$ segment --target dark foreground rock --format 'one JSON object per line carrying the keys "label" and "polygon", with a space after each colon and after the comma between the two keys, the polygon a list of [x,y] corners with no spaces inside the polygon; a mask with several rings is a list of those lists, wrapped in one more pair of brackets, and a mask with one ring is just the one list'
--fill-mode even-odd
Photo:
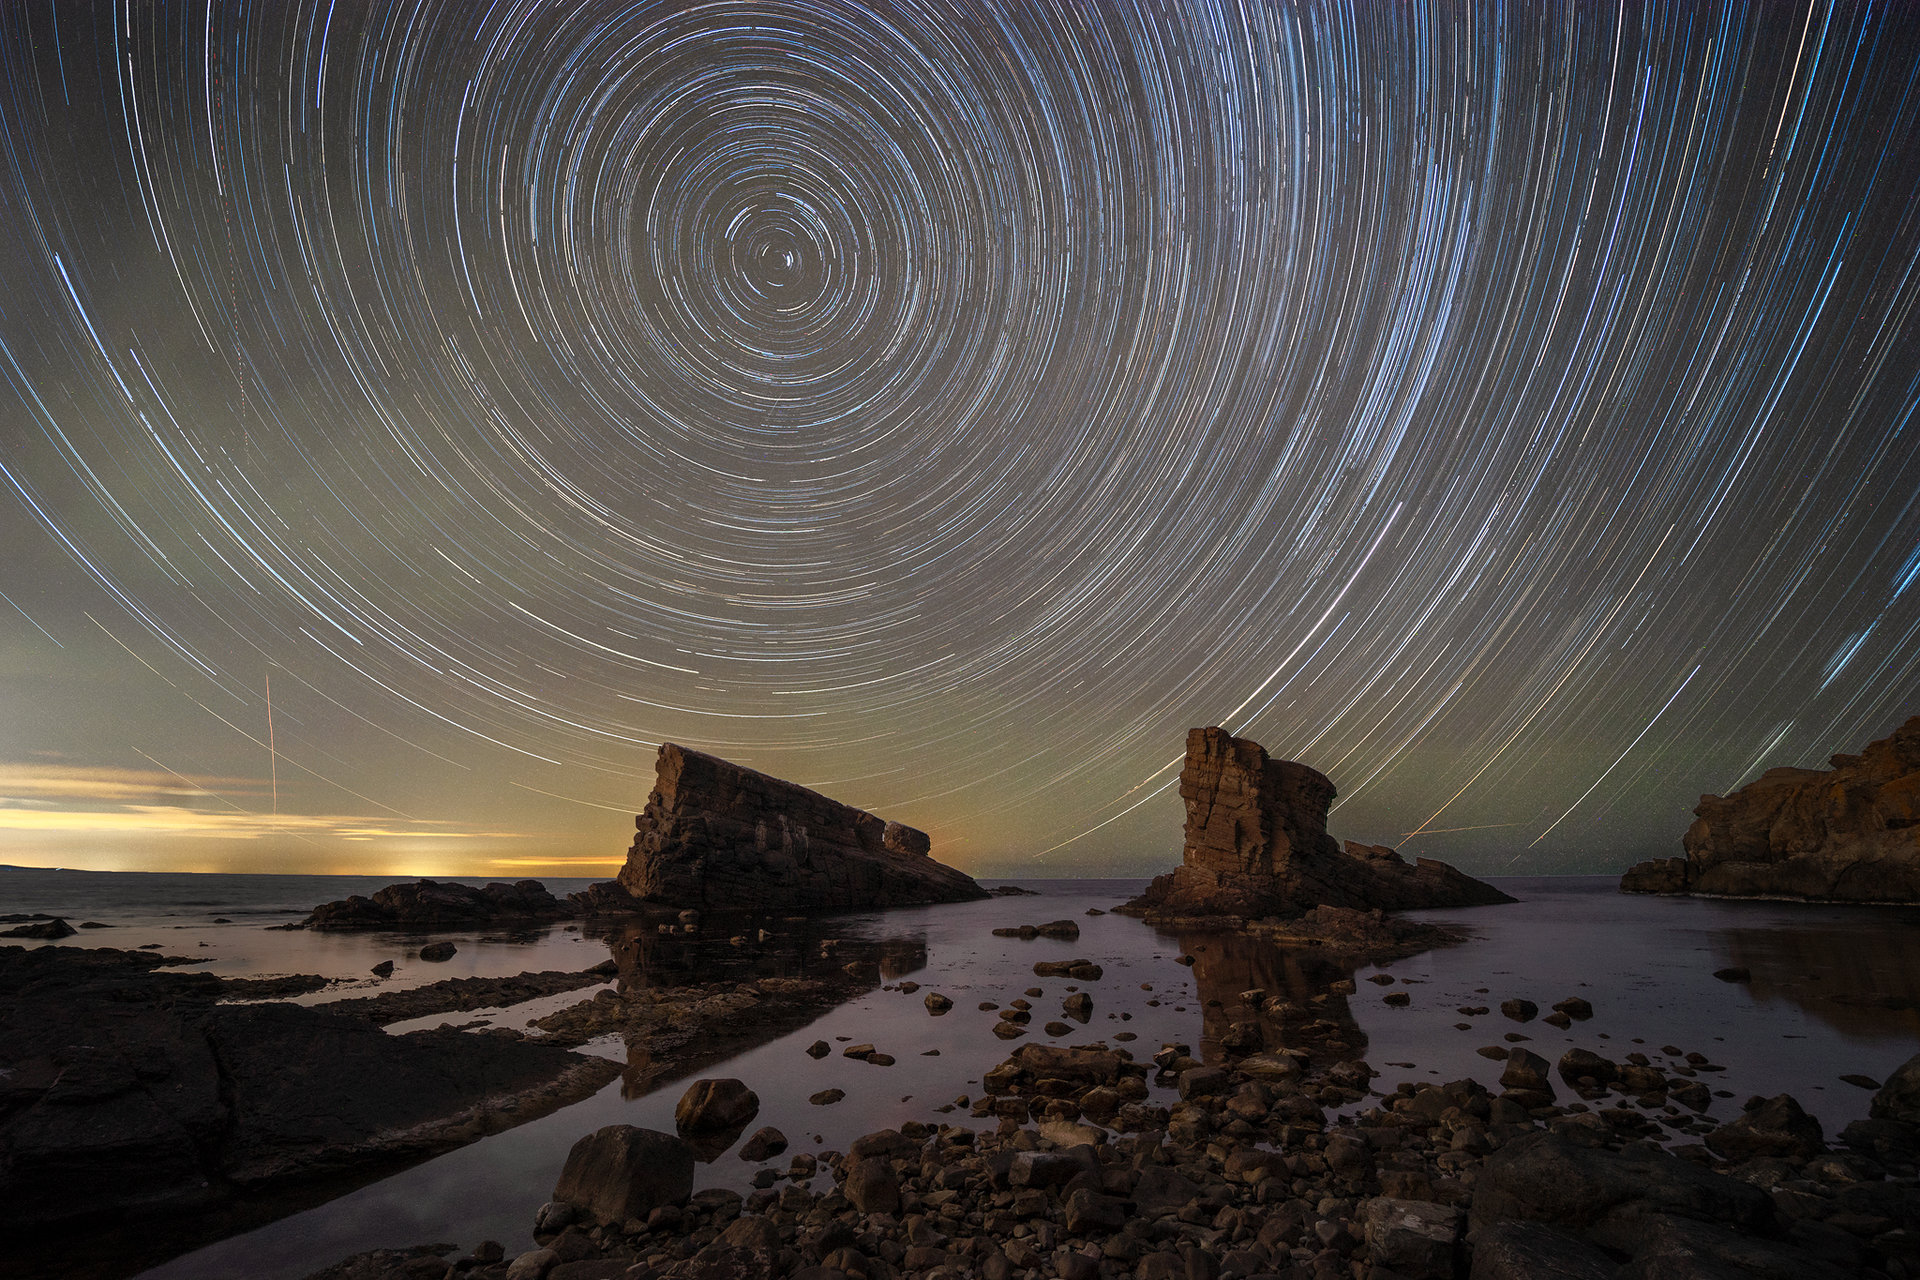
{"label": "dark foreground rock", "polygon": [[371,929],[425,931],[541,923],[575,916],[576,908],[553,897],[540,881],[494,882],[482,888],[425,879],[386,886],[369,897],[357,895],[318,906],[298,927],[322,930],[347,929]]}
{"label": "dark foreground rock", "polygon": [[932,859],[926,834],[835,801],[810,790],[669,742],[659,749],[656,780],[618,883],[634,898],[679,907],[761,912],[857,909],[972,900],[988,896],[971,878]]}
{"label": "dark foreground rock", "polygon": [[1336,788],[1324,775],[1302,763],[1272,760],[1258,743],[1234,737],[1218,727],[1190,730],[1179,790],[1186,807],[1184,865],[1155,879],[1147,891],[1119,910],[1161,923],[1299,916],[1321,905],[1364,910],[1407,910],[1512,903],[1512,897],[1443,863],[1423,857],[1410,866],[1393,849],[1347,842],[1343,849],[1327,834],[1326,819]]}
{"label": "dark foreground rock", "polygon": [[618,1073],[616,1065],[505,1035],[469,1036],[445,1030],[390,1037],[367,1020],[289,1004],[221,1005],[222,981],[209,975],[169,972],[150,954],[49,947],[33,951],[0,947],[0,1203],[5,1203],[10,1240],[67,1239],[84,1223],[153,1234],[158,1214],[167,1232],[183,1231],[183,1218],[297,1183],[392,1166],[523,1122],[594,1091]]}
{"label": "dark foreground rock", "polygon": [[1683,841],[1685,856],[1638,863],[1621,877],[1623,892],[1798,899],[1827,902],[1920,903],[1920,719],[1918,715],[1856,755],[1834,755],[1829,770],[1776,767],[1728,796],[1703,795]]}

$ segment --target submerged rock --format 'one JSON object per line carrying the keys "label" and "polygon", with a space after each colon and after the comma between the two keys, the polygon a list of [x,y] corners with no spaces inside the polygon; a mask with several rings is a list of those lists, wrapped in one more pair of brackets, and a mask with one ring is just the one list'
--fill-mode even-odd
{"label": "submerged rock", "polygon": [[1683,841],[1684,857],[1652,860],[1632,866],[1620,879],[1622,892],[1800,899],[1833,902],[1920,902],[1920,715],[1858,753],[1832,756],[1830,770],[1777,767],[1726,797],[1703,795]]}
{"label": "submerged rock", "polygon": [[1191,729],[1179,789],[1187,809],[1183,866],[1154,880],[1148,891],[1120,909],[1155,921],[1299,916],[1322,904],[1351,909],[1410,910],[1514,902],[1510,896],[1441,862],[1423,858],[1410,865],[1391,849],[1348,842],[1343,850],[1326,831],[1326,818],[1336,787],[1324,775],[1300,762],[1272,760],[1260,745],[1216,727]]}
{"label": "submerged rock", "polygon": [[659,749],[656,780],[618,883],[632,897],[666,905],[756,911],[856,909],[972,900],[989,896],[971,878],[930,858],[926,834],[830,799],[808,789],[669,742]]}

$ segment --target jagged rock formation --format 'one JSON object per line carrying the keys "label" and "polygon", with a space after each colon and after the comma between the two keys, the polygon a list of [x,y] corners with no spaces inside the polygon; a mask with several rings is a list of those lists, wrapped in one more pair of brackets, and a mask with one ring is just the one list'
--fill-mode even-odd
{"label": "jagged rock formation", "polygon": [[971,878],[930,858],[930,839],[920,831],[829,799],[808,789],[669,742],[659,749],[656,782],[618,882],[632,897],[675,906],[758,911],[856,909],[972,900],[988,896]]}
{"label": "jagged rock formation", "polygon": [[1833,755],[1830,771],[1777,767],[1726,797],[1703,795],[1683,841],[1685,857],[1642,861],[1622,876],[1623,892],[1804,899],[1810,901],[1920,903],[1920,715],[1858,753]]}
{"label": "jagged rock formation", "polygon": [[1187,811],[1183,866],[1156,879],[1146,893],[1120,910],[1158,920],[1203,919],[1209,917],[1296,917],[1324,904],[1348,908],[1398,910],[1483,905],[1515,901],[1511,897],[1440,862],[1422,858],[1410,866],[1392,849],[1348,842],[1343,850],[1326,831],[1326,817],[1337,790],[1327,777],[1302,763],[1272,760],[1259,744],[1214,727],[1191,729],[1179,789]]}

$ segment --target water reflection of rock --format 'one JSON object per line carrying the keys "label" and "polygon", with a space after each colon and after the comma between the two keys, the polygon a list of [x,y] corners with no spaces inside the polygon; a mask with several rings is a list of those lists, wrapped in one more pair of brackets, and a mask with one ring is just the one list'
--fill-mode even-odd
{"label": "water reflection of rock", "polygon": [[1201,1060],[1215,1064],[1233,1056],[1258,1051],[1303,1050],[1315,1064],[1364,1056],[1368,1042],[1348,1006],[1357,960],[1311,947],[1282,947],[1271,942],[1232,932],[1177,933],[1182,951],[1194,957],[1193,974],[1202,1012]]}
{"label": "water reflection of rock", "polygon": [[1843,1034],[1872,1039],[1912,1040],[1920,1037],[1920,935],[1910,927],[1908,914],[1887,912],[1883,918],[1799,927],[1717,929],[1714,939],[1727,967],[1743,967],[1751,972],[1750,994],[1761,1001],[1786,1000]]}
{"label": "water reflection of rock", "polygon": [[784,919],[761,940],[763,921],[707,917],[692,933],[677,925],[665,932],[654,919],[612,919],[589,927],[589,933],[607,944],[619,969],[618,989],[540,1020],[539,1026],[558,1042],[575,1044],[614,1033],[623,1037],[628,1051],[622,1093],[633,1099],[721,1060],[793,1032],[836,1006],[925,967],[928,951],[923,937],[862,938],[841,935],[831,919]]}

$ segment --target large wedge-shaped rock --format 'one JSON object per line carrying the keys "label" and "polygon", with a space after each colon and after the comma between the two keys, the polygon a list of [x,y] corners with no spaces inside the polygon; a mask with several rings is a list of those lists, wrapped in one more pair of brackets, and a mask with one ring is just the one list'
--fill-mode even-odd
{"label": "large wedge-shaped rock", "polygon": [[617,881],[631,896],[673,906],[756,911],[857,909],[973,900],[988,896],[970,877],[931,858],[926,834],[830,799],[811,790],[669,742],[659,749],[655,786],[637,823],[637,835]]}

